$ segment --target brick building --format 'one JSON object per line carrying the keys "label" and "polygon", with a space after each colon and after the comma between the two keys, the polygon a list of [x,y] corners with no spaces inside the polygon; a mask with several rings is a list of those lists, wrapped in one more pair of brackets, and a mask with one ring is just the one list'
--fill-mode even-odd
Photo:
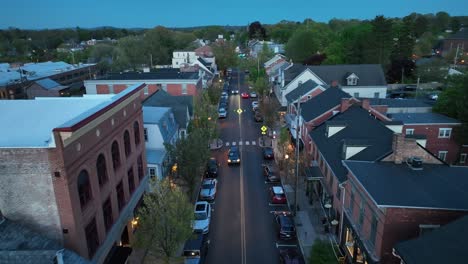
{"label": "brick building", "polygon": [[460,144],[456,143],[456,130],[461,124],[458,120],[436,113],[406,113],[402,114],[391,114],[390,117],[394,120],[403,121],[403,133],[407,136],[413,136],[419,139],[423,147],[427,148],[431,153],[440,159],[450,164],[454,164],[465,165],[467,152],[461,152]]}
{"label": "brick building", "polygon": [[130,86],[141,83],[145,83],[143,96],[146,98],[154,93],[159,89],[161,89],[174,96],[183,95],[196,95],[202,88],[203,84],[201,76],[198,72],[180,72],[179,69],[160,69],[153,72],[145,72],[141,73],[137,72],[112,73],[98,79],[85,81],[86,93],[89,94],[117,94],[124,90]]}
{"label": "brick building", "polygon": [[[400,153],[397,149],[396,154],[382,162],[342,161],[349,172],[343,198],[344,209],[343,225],[341,229],[341,245],[345,252],[350,263],[400,263],[400,259],[394,256],[392,249],[399,242],[414,238],[424,233],[468,214],[468,194],[465,190],[468,186],[468,167],[453,167],[441,164],[433,155],[426,155],[421,149],[418,154],[415,148],[403,148]],[[419,162],[413,163],[407,159],[416,154],[423,162],[422,167]],[[396,141],[401,143],[404,137]],[[425,250],[439,250],[435,248]]]}
{"label": "brick building", "polygon": [[0,117],[0,122],[8,125],[0,131],[0,207],[6,218],[24,225],[95,263],[103,263],[106,258],[110,259],[115,252],[126,251],[121,245],[131,245],[133,231],[132,220],[136,208],[146,188],[148,178],[145,173],[146,162],[141,101],[144,85],[140,84],[128,88],[116,95],[99,95],[65,98],[38,98],[31,100],[0,101],[0,111],[10,113]]}

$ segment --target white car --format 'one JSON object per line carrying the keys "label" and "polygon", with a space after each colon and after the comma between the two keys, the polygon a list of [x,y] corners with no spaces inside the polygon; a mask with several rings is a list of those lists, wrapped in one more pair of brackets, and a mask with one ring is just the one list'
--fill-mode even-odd
{"label": "white car", "polygon": [[211,206],[208,202],[204,201],[200,201],[196,203],[195,204],[195,210],[194,208],[195,219],[193,223],[193,229],[194,233],[201,233],[206,234],[209,232],[209,228],[211,216]]}
{"label": "white car", "polygon": [[259,102],[257,101],[253,101],[251,105],[252,105],[252,109],[254,112],[257,108],[258,110],[259,104]]}
{"label": "white car", "polygon": [[228,93],[224,91],[221,93],[221,98],[228,99]]}
{"label": "white car", "polygon": [[255,92],[251,92],[250,95],[251,98],[257,98],[257,93]]}
{"label": "white car", "polygon": [[215,179],[204,179],[202,183],[200,193],[200,200],[212,202],[215,198],[216,197],[217,185],[217,180]]}
{"label": "white car", "polygon": [[218,110],[218,118],[226,118],[227,116],[227,112],[225,108],[221,108],[219,109]]}

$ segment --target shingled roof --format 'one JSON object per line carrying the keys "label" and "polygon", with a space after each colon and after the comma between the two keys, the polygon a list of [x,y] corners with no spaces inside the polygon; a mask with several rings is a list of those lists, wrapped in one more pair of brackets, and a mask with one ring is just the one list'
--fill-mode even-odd
{"label": "shingled roof", "polygon": [[110,73],[102,77],[98,80],[170,80],[174,79],[189,80],[198,80],[199,76],[198,72],[181,72],[177,70],[158,70],[154,72],[130,72],[114,73]]}
{"label": "shingled roof", "polygon": [[289,102],[293,102],[297,100],[300,96],[303,96],[308,93],[314,89],[318,86],[318,84],[312,80],[309,80],[299,85],[298,87],[287,94],[285,96],[288,101]]}
{"label": "shingled roof", "polygon": [[342,98],[351,98],[350,95],[339,88],[329,88],[307,101],[301,104],[301,114],[303,118],[306,122],[310,121],[316,118],[325,113],[334,107],[340,104]]}
{"label": "shingled roof", "polygon": [[360,64],[338,65],[321,65],[307,66],[294,64],[294,65],[285,71],[285,82],[286,86],[290,82],[306,69],[309,69],[328,85],[330,85],[336,80],[340,86],[347,86],[347,82],[346,78],[351,74],[354,73],[359,79],[357,86],[385,86],[387,85],[384,73],[381,65],[377,64]]}
{"label": "shingled roof", "polygon": [[468,216],[464,216],[455,221],[427,233],[417,238],[399,243],[394,247],[397,253],[406,264],[429,264],[452,263],[461,263],[466,262],[466,252],[468,252],[468,244],[464,241],[468,235]]}
{"label": "shingled roof", "polygon": [[[389,129],[381,122],[369,115],[368,111],[356,105],[352,105],[349,109],[342,113],[337,114],[328,121],[322,124],[310,132],[309,135],[315,143],[325,159],[340,182],[345,181],[347,172],[341,161],[345,159],[343,148],[344,150],[346,146],[365,146],[365,149],[348,158],[348,160],[357,160],[372,161],[379,160],[392,152],[393,131]],[[340,131],[328,137],[328,126],[332,126],[338,124],[345,126]]]}
{"label": "shingled roof", "polygon": [[348,161],[343,161],[344,164],[378,205],[384,207],[403,207],[422,208],[446,210],[457,210],[468,211],[468,176],[468,167],[452,167],[447,165],[429,164],[423,164],[423,170],[413,170],[406,164],[396,164],[392,162],[368,162]]}
{"label": "shingled roof", "polygon": [[180,128],[186,128],[187,121],[187,109],[190,116],[193,116],[193,96],[173,96],[169,94],[165,91],[160,89],[155,93],[150,96],[143,101],[143,105],[146,106],[167,107],[171,107],[174,114],[176,120]]}

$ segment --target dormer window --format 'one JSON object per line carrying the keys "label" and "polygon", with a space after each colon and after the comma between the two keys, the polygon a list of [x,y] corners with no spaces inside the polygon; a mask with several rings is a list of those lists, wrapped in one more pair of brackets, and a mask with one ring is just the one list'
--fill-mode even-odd
{"label": "dormer window", "polygon": [[358,83],[358,78],[359,80],[358,76],[353,73],[351,74],[346,78],[347,80],[347,85],[350,86],[356,86]]}

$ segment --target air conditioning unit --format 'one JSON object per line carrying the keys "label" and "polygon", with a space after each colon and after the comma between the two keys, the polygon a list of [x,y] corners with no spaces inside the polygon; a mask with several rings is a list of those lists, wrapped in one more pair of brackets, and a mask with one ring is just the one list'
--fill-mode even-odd
{"label": "air conditioning unit", "polygon": [[408,159],[407,163],[411,169],[416,170],[422,170],[422,163],[423,163],[421,158],[417,157],[412,157]]}

